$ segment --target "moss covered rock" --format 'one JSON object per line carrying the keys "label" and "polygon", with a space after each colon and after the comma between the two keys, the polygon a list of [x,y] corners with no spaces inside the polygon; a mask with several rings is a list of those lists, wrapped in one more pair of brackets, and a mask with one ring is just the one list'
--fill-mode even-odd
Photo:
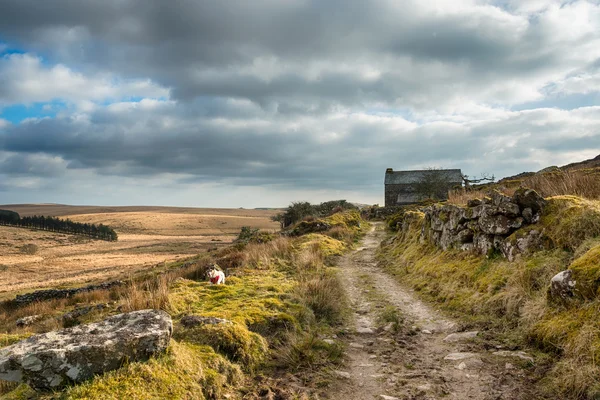
{"label": "moss covered rock", "polygon": [[313,233],[313,234],[306,235],[301,238],[300,249],[305,249],[309,248],[313,246],[317,247],[322,253],[325,257],[329,256],[338,255],[342,255],[347,248],[345,244],[341,241],[333,238],[326,235],[318,234]]}
{"label": "moss covered rock", "polygon": [[574,196],[556,196],[548,199],[548,204],[544,209],[540,223],[545,235],[557,246],[573,251],[575,250],[587,239],[600,236],[600,201],[595,201],[587,200]]}
{"label": "moss covered rock", "polygon": [[250,331],[244,326],[240,324],[204,324],[180,331],[175,334],[175,338],[196,344],[211,346],[215,351],[224,355],[229,359],[233,361],[241,364],[246,368],[252,370],[265,358],[268,350],[268,346],[266,341],[262,336]]}
{"label": "moss covered rock", "polygon": [[569,269],[572,271],[573,277],[576,283],[576,294],[586,299],[591,299],[597,297],[600,293],[600,244],[587,252],[572,263]]}
{"label": "moss covered rock", "polygon": [[155,310],[143,310],[116,315],[98,323],[90,324],[34,336],[10,346],[0,349],[0,379],[16,382],[26,382],[36,390],[53,390],[74,382],[79,383],[89,379],[96,375],[119,368],[125,360],[147,360],[150,356],[162,353],[168,346],[172,331],[171,317],[163,311]]}

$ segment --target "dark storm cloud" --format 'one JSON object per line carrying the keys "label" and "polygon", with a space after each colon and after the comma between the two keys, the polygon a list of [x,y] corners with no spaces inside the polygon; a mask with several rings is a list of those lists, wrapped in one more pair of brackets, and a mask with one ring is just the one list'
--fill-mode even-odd
{"label": "dark storm cloud", "polygon": [[[499,175],[542,167],[567,154],[581,154],[600,149],[598,110],[576,104],[582,93],[591,98],[600,91],[598,5],[583,1],[546,4],[529,12],[518,1],[482,1],[308,0],[206,1],[112,0],[100,1],[68,0],[3,0],[0,9],[0,41],[29,54],[0,58],[1,106],[57,100],[65,107],[54,118],[32,119],[9,125],[0,119],[0,174],[9,177],[63,177],[83,182],[92,176],[109,185],[129,177],[144,180],[164,176],[177,187],[209,182],[254,187],[273,185],[279,188],[347,189],[379,194],[384,168],[461,167],[471,175],[488,172]],[[570,111],[550,109],[567,97]],[[522,104],[549,108],[516,112]]]}
{"label": "dark storm cloud", "polygon": [[[112,112],[105,110],[92,114],[89,121],[65,118],[34,120],[6,127],[0,137],[0,150],[20,155],[43,154],[65,160],[64,174],[69,170],[93,169],[101,174],[127,176],[150,176],[162,173],[189,175],[186,181],[225,181],[236,184],[255,185],[268,183],[307,187],[363,187],[379,184],[379,170],[386,164],[378,165],[375,169],[370,166],[379,160],[401,158],[404,163],[437,158],[454,145],[451,137],[439,138],[438,143],[446,149],[437,148],[427,149],[426,144],[420,145],[415,138],[427,133],[405,129],[402,135],[383,124],[375,124],[357,120],[351,124],[346,121],[324,121],[317,117],[298,124],[291,124],[283,119],[267,119],[188,117],[194,113],[185,107],[172,108],[166,106],[151,113],[140,109]],[[375,127],[381,131],[387,130],[393,137],[388,139],[370,135]],[[12,163],[6,163],[6,173],[16,172],[17,166]],[[333,131],[340,137],[328,140],[323,137]],[[170,120],[178,121],[173,128],[165,124]]]}
{"label": "dark storm cloud", "polygon": [[[433,103],[439,103],[449,96],[451,88],[439,85],[438,80],[469,77],[471,85],[452,85],[452,90],[463,90],[467,95],[483,82],[498,81],[512,75],[529,76],[553,67],[560,59],[560,48],[550,52],[540,50],[548,39],[535,23],[489,6],[480,6],[464,12],[439,12],[422,2],[373,1],[368,3],[356,0],[314,1],[178,1],[171,2],[136,0],[102,2],[63,0],[44,2],[33,0],[5,0],[0,15],[0,31],[7,40],[27,45],[54,59],[87,68],[104,69],[131,77],[147,76],[162,85],[173,89],[172,97],[188,100],[200,96],[226,96],[248,98],[263,104],[268,100],[286,103],[287,98],[323,99],[348,104],[381,101],[388,103],[398,99],[411,105],[413,95],[423,91],[432,93],[432,84],[440,94]],[[419,76],[420,64],[452,64],[457,70],[453,74],[441,68],[440,76]],[[378,76],[367,80],[351,67],[345,71],[338,69],[342,64],[367,66],[378,71]],[[315,68],[314,77],[307,77],[305,71]]]}

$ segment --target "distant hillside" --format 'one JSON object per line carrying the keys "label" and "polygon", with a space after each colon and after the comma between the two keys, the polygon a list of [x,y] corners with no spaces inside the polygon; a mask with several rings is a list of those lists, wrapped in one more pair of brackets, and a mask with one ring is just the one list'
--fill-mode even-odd
{"label": "distant hillside", "polygon": [[562,171],[595,170],[599,170],[594,172],[600,172],[600,154],[597,157],[579,162],[573,163],[568,164],[560,167],[554,166],[547,167],[537,172],[523,172],[513,176],[503,178],[496,183],[500,184],[505,183],[509,183],[512,181],[520,181],[527,178],[540,174],[544,174],[554,172]]}
{"label": "distant hillside", "polygon": [[562,170],[575,170],[593,168],[600,168],[600,155],[599,155],[595,157],[595,158],[575,163],[572,163],[559,168]]}

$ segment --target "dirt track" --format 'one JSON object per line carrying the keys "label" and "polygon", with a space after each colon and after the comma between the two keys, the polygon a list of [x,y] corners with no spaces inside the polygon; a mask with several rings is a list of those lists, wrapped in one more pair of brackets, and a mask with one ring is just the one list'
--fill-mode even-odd
{"label": "dirt track", "polygon": [[[340,266],[344,282],[354,310],[352,333],[348,340],[348,362],[334,373],[338,378],[326,397],[339,400],[366,399],[474,399],[481,400],[504,399],[531,399],[536,398],[526,388],[528,355],[513,352],[495,353],[502,350],[486,345],[481,337],[475,332],[457,332],[459,324],[417,298],[413,292],[399,284],[379,267],[375,258],[376,250],[385,236],[382,225],[378,224],[364,239],[362,247],[342,259]],[[376,315],[384,306],[396,308],[403,319],[397,332],[388,323],[387,330],[377,326]]]}

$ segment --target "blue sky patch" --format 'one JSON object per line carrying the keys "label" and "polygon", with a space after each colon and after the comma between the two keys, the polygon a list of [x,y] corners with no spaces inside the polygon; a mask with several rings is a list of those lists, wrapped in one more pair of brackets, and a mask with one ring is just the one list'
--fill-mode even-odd
{"label": "blue sky patch", "polygon": [[66,108],[66,104],[62,102],[57,101],[53,102],[36,103],[29,105],[25,105],[21,104],[8,106],[0,110],[0,118],[7,120],[14,124],[18,124],[25,119],[32,118],[55,117],[58,112]]}

